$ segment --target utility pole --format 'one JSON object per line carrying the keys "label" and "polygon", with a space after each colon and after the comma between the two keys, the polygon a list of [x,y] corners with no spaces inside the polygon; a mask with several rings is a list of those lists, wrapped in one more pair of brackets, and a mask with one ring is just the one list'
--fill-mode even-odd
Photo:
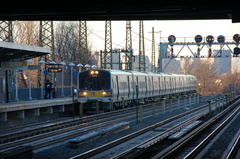
{"label": "utility pole", "polygon": [[[155,45],[156,45],[155,42],[155,34],[156,34],[160,33],[160,41],[161,43],[161,31],[157,31],[157,32],[154,31],[154,27],[152,27],[152,32],[147,32],[152,34],[152,58],[151,56],[152,66],[151,71],[153,72],[157,72],[156,67],[156,60]],[[158,56],[158,60],[159,62],[159,58]],[[160,45],[158,46],[160,47]],[[158,49],[160,50],[160,48]],[[160,52],[159,53],[160,55]]]}
{"label": "utility pole", "polygon": [[155,59],[156,61],[155,56],[155,38],[154,33],[155,35],[154,28],[153,26],[152,28],[152,58],[151,56],[152,66],[151,71],[154,72],[156,72],[156,68]]}
{"label": "utility pole", "polygon": [[[51,49],[51,53],[49,55],[45,55],[45,57],[44,61],[46,62],[55,61],[55,54],[54,31],[53,21],[40,21],[39,34],[39,46],[44,47],[50,48]],[[56,86],[55,75],[54,73],[50,74],[48,72],[48,77],[49,75],[52,80],[52,82],[54,87]],[[40,80],[41,74],[40,70],[38,76]],[[47,78],[47,75],[45,75],[45,82]],[[46,64],[45,66],[45,70],[47,70]],[[40,57],[39,59],[41,59]]]}
{"label": "utility pole", "polygon": [[105,24],[105,50],[103,51],[101,51],[101,68],[106,69],[112,69],[112,36],[111,25],[111,21],[106,21]]}
{"label": "utility pole", "polygon": [[139,25],[139,71],[141,72],[145,72],[146,70],[145,55],[144,40],[144,31],[143,20],[140,20]]}
{"label": "utility pole", "polygon": [[8,42],[13,42],[12,26],[12,21],[0,21],[0,40]]}
{"label": "utility pole", "polygon": [[131,21],[126,21],[126,44],[125,48],[126,46],[125,61],[125,70],[133,70],[133,56],[132,41],[131,25]]}
{"label": "utility pole", "polygon": [[49,61],[55,61],[55,53],[54,36],[53,21],[40,21],[39,36],[39,46],[46,47],[51,49],[51,53],[47,56],[45,60],[46,62]]}
{"label": "utility pole", "polygon": [[88,50],[87,35],[87,26],[86,21],[79,21],[79,46],[78,50],[79,54],[78,55],[79,63],[81,63],[85,65],[86,64],[88,64],[88,58],[89,58],[88,54]]}
{"label": "utility pole", "polygon": [[131,27],[132,29],[131,25],[131,21],[126,21],[126,49],[131,48],[132,48],[132,38]]}

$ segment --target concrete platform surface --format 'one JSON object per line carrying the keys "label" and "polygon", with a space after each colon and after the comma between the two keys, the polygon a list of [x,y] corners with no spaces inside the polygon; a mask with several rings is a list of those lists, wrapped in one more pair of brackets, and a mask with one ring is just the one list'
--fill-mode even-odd
{"label": "concrete platform surface", "polygon": [[[59,98],[49,99],[38,100],[24,101],[20,101],[8,103],[1,103],[0,106],[0,113],[5,112],[16,111],[28,109],[42,108],[44,107],[55,106],[71,104],[73,103],[73,101],[72,97],[67,97],[63,98]],[[75,102],[77,102],[77,98],[75,98]]]}

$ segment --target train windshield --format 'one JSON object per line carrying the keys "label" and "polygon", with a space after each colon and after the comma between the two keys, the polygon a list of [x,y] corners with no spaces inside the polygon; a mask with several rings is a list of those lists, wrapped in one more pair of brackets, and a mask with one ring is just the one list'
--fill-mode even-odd
{"label": "train windshield", "polygon": [[82,90],[103,90],[110,89],[110,73],[106,71],[97,71],[100,73],[96,74],[91,74],[90,71],[86,71],[79,74],[79,89]]}

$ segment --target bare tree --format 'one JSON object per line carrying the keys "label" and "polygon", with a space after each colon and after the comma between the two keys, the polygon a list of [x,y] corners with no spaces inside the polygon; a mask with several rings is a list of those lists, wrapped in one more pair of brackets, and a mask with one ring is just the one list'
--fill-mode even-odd
{"label": "bare tree", "polygon": [[[17,43],[37,46],[38,44],[38,22],[34,21],[18,21],[14,22],[14,42]],[[25,71],[20,75],[19,87],[27,88],[28,77],[27,73],[29,72]],[[31,83],[32,81],[32,87],[37,87],[38,85],[38,70],[33,70],[31,73],[32,78]],[[38,59],[37,58],[32,60],[35,62],[33,63],[38,64]]]}
{"label": "bare tree", "polygon": [[37,46],[38,44],[38,22],[34,21],[16,21],[14,24],[14,42],[22,44],[31,45]]}
{"label": "bare tree", "polygon": [[197,80],[198,92],[202,94],[215,94],[220,92],[219,85],[223,84],[221,80],[219,80],[219,76],[218,71],[214,64],[214,63],[211,58],[206,59],[194,58],[189,58],[183,62],[181,66],[182,70],[181,73],[187,74],[191,74],[195,76],[196,76]]}
{"label": "bare tree", "polygon": [[240,73],[238,69],[237,70],[233,70],[230,72],[226,74],[222,75],[221,79],[222,81],[222,92],[225,93],[229,92],[234,91],[238,93],[240,93],[240,88],[239,90],[240,84]]}
{"label": "bare tree", "polygon": [[64,61],[67,63],[73,62],[77,62],[78,60],[78,45],[79,39],[78,41],[79,36],[78,31],[78,27],[79,27],[77,22],[59,22],[56,28],[56,32],[55,36],[56,40],[56,59],[60,61]]}
{"label": "bare tree", "polygon": [[[79,35],[78,30],[79,30],[78,26],[79,28],[78,22],[58,22],[56,28],[55,36],[56,46],[56,62],[60,62],[63,61],[68,64],[72,62],[76,64],[78,63],[78,51]],[[64,73],[66,77],[70,77],[71,76],[70,72],[70,67],[66,67],[65,71]],[[63,81],[65,81],[65,85],[70,85],[70,78],[67,78]],[[76,79],[73,80],[76,81]]]}

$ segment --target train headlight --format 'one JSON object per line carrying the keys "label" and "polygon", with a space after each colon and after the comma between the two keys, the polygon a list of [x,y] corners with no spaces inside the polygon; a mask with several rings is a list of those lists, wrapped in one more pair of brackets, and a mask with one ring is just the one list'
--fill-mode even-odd
{"label": "train headlight", "polygon": [[111,94],[111,92],[109,91],[103,91],[102,94],[104,96],[110,96]]}
{"label": "train headlight", "polygon": [[96,71],[95,70],[95,74],[98,74],[100,72]]}
{"label": "train headlight", "polygon": [[93,75],[94,73],[94,71],[90,71],[90,74]]}
{"label": "train headlight", "polygon": [[82,97],[85,97],[89,94],[87,92],[83,91],[78,94]]}

